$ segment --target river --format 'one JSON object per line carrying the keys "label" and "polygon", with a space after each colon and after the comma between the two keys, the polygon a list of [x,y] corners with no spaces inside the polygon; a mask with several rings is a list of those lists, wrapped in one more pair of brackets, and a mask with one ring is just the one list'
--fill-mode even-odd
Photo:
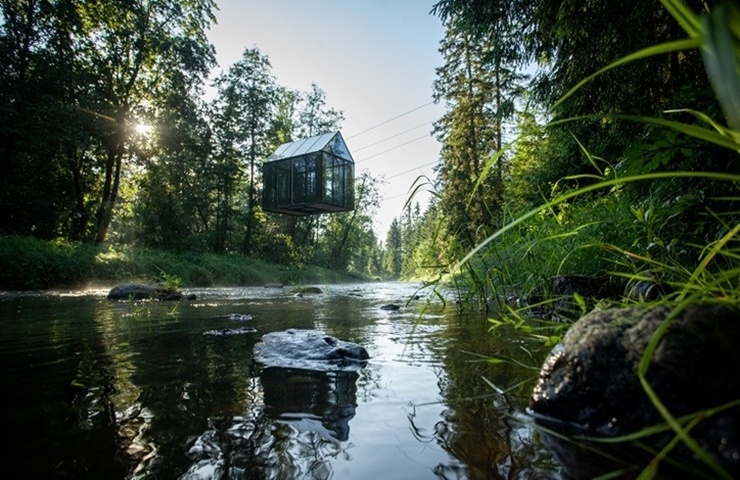
{"label": "river", "polygon": [[[320,286],[324,294],[296,297],[286,288],[228,288],[188,289],[197,299],[177,302],[114,302],[106,299],[106,291],[0,293],[0,364],[4,398],[2,464],[0,468],[3,478],[158,479],[234,478],[255,479],[443,479],[558,478],[561,470],[542,445],[524,413],[531,387],[546,350],[540,342],[511,329],[489,330],[490,325],[482,314],[460,312],[451,293],[446,303],[424,293],[414,301],[418,286],[407,282]],[[252,349],[263,334],[290,328],[319,329],[334,337],[364,345],[371,356],[368,365],[357,372],[325,373],[298,370],[264,369],[253,361]],[[379,307],[390,302],[401,306],[399,311],[386,311]],[[505,362],[485,361],[491,356],[513,360]]]}

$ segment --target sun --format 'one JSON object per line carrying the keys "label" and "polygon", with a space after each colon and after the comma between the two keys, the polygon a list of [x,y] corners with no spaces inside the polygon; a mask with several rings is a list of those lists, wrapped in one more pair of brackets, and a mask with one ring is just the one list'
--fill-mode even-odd
{"label": "sun", "polygon": [[134,126],[134,130],[137,134],[146,136],[147,135],[148,135],[153,131],[154,127],[150,125],[142,123],[136,123]]}

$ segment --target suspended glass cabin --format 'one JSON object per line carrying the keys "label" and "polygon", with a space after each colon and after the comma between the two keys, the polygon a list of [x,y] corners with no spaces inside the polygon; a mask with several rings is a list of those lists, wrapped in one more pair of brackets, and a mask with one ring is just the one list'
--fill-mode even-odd
{"label": "suspended glass cabin", "polygon": [[262,207],[264,211],[298,216],[349,211],[354,210],[354,161],[342,137],[340,132],[334,132],[283,144],[263,162],[263,179],[264,183]]}

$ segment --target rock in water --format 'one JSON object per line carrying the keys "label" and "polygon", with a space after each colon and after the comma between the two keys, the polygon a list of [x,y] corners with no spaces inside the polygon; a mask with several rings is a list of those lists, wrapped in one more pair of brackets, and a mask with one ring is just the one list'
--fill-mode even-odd
{"label": "rock in water", "polygon": [[133,284],[121,284],[114,287],[110,290],[107,298],[110,300],[136,300],[155,299],[165,301],[176,301],[182,299],[182,293],[178,291],[165,288],[161,288],[140,284],[131,283]]}
{"label": "rock in water", "polygon": [[298,287],[291,290],[291,293],[295,294],[308,295],[322,294],[323,292],[322,288],[311,286],[306,287]]}
{"label": "rock in water", "polygon": [[261,342],[255,345],[253,352],[256,361],[268,367],[292,368],[319,371],[355,371],[366,365],[369,356],[365,348],[357,344],[340,340],[330,336],[321,331],[313,330],[290,329],[285,331],[268,333],[262,337]]}
{"label": "rock in water", "polygon": [[[672,305],[651,308],[639,307],[591,312],[575,323],[545,361],[529,405],[537,423],[567,435],[576,433],[589,436],[614,437],[636,432],[665,422],[645,393],[637,374],[641,358],[652,336],[673,311]],[[675,419],[740,400],[740,377],[736,371],[740,361],[740,310],[716,304],[698,304],[689,306],[671,320],[655,351],[645,378]],[[740,406],[736,405],[701,420],[689,434],[734,478],[740,478]],[[611,463],[602,456],[543,432],[542,436],[574,478],[588,478],[627,467],[644,466],[652,457],[623,443],[615,450],[607,451],[609,456],[619,457],[621,461]],[[671,451],[671,459],[694,467],[707,469],[683,443]],[[657,452],[669,443],[675,435],[670,430],[640,440]],[[663,461],[660,472],[670,475],[684,475],[686,469],[668,471],[669,466]],[[606,444],[595,444],[597,450],[605,452]]]}

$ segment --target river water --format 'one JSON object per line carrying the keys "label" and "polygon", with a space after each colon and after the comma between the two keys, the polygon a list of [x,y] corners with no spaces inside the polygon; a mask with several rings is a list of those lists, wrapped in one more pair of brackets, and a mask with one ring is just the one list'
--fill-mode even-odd
{"label": "river water", "polygon": [[[460,313],[452,299],[444,305],[435,295],[412,301],[418,286],[408,282],[321,286],[324,294],[295,297],[287,289],[237,288],[188,290],[197,300],[174,303],[107,301],[107,291],[0,293],[0,377],[4,398],[0,475],[4,478],[167,479],[226,478],[265,479],[434,479],[559,478],[561,470],[539,441],[524,412],[538,367],[547,352],[538,341],[506,328],[489,332],[490,325],[480,313]],[[252,349],[263,334],[290,328],[320,329],[330,335],[365,346],[372,358],[359,372],[321,373],[301,370],[265,369],[253,361]],[[392,302],[401,306],[399,311],[386,311],[379,307]],[[509,359],[514,362],[485,362],[490,356]]]}

